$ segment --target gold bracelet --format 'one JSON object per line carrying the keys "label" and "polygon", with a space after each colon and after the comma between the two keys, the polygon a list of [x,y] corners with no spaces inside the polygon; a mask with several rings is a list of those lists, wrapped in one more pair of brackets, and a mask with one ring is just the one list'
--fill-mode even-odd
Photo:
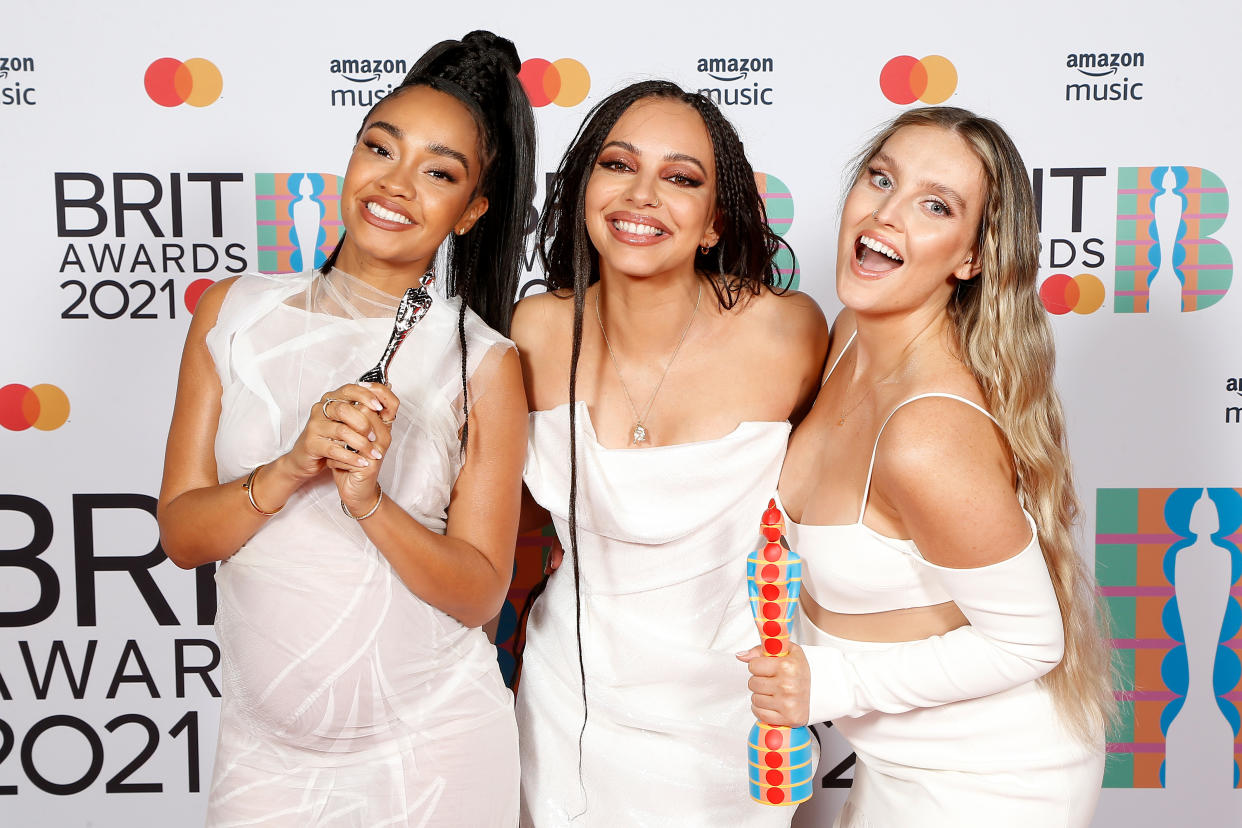
{"label": "gold bracelet", "polygon": [[345,515],[357,521],[362,521],[372,516],[378,509],[384,497],[382,489],[377,483],[378,496],[374,505],[369,511],[362,515],[356,516],[350,512],[343,499],[340,502],[341,508]]}
{"label": "gold bracelet", "polygon": [[268,517],[272,516],[280,512],[284,507],[283,505],[272,511],[265,511],[257,504],[253,492],[253,483],[258,471],[267,464],[260,464],[251,471],[242,485],[243,489],[246,491],[249,502],[254,511],[263,516]]}

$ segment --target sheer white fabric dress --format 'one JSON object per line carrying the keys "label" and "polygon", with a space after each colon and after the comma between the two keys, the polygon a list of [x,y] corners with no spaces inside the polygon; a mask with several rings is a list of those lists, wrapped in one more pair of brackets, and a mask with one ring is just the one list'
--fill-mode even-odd
{"label": "sheer white fabric dress", "polygon": [[[745,557],[757,544],[760,517],[778,478],[790,429],[786,422],[744,422],[726,437],[704,442],[639,449],[608,449],[598,443],[585,402],[578,402],[578,540],[581,559],[582,643],[589,717],[583,742],[580,784],[578,738],[583,719],[572,566],[569,558],[554,574],[530,614],[518,703],[522,772],[522,824],[538,826],[788,826],[794,809],[756,804],[748,794],[747,736],[754,719],[749,708],[748,669],[733,655],[760,642],[746,597]],[[550,512],[561,543],[568,550],[569,406],[532,413],[525,481],[533,497]]]}
{"label": "sheer white fabric dress", "polygon": [[[517,812],[517,747],[511,695],[499,676],[494,649],[479,628],[469,628],[412,594],[354,520],[342,513],[334,484],[327,473],[296,492],[281,511],[219,568],[216,631],[223,657],[223,697],[220,732],[207,821],[212,826],[514,825]],[[336,270],[329,276],[244,276],[233,285],[206,340],[224,390],[215,454],[220,481],[233,480],[290,449],[322,393],[354,380],[377,361],[388,340],[397,301]],[[436,294],[431,309],[409,335],[389,368],[391,384],[401,403],[379,479],[386,496],[433,531],[443,533],[452,484],[461,468],[458,433],[463,421],[457,302]],[[465,323],[470,402],[477,402],[508,343],[467,310]]]}

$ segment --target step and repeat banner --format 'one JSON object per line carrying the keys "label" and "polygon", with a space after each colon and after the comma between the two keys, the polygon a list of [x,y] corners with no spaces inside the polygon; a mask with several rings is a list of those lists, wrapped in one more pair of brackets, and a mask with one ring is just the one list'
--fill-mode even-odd
{"label": "step and repeat banner", "polygon": [[[539,193],[588,108],[611,91],[640,78],[667,77],[716,100],[742,133],[773,223],[799,255],[781,262],[787,280],[834,313],[835,226],[845,163],[876,127],[908,105],[949,103],[999,119],[1022,149],[1039,203],[1042,238],[1041,296],[1053,322],[1083,515],[1082,548],[1113,616],[1119,709],[1096,827],[1242,825],[1242,550],[1242,291],[1233,278],[1242,241],[1229,193],[1242,184],[1241,11],[1233,2],[894,3],[854,7],[809,2],[670,4],[624,9],[572,2],[362,6],[326,2],[177,4],[149,2],[37,4],[10,2],[0,43],[0,222],[5,240],[0,290],[0,825],[194,825],[202,822],[218,724],[220,654],[213,636],[214,567],[181,572],[162,556],[154,511],[181,347],[196,300],[212,282],[243,271],[296,272],[318,263],[339,237],[339,182],[363,113],[392,89],[428,44],[486,27],[515,40],[539,126]],[[826,724],[816,797],[796,814],[795,826],[829,825],[851,784],[852,754]],[[518,616],[547,537],[520,538],[516,580],[497,633],[500,668],[511,678]],[[530,246],[523,293],[544,289]]]}

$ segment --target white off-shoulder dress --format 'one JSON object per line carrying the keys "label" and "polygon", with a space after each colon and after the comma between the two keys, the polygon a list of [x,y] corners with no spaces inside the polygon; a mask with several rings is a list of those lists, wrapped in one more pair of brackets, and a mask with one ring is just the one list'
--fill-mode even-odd
{"label": "white off-shoulder dress", "polygon": [[[811,668],[811,720],[831,720],[857,753],[852,791],[836,823],[837,828],[995,828],[1086,828],[1098,801],[1104,763],[1103,732],[1087,742],[1070,732],[1041,678],[1057,664],[1063,652],[1063,627],[1058,602],[1042,553],[1035,521],[1027,514],[1032,536],[1026,547],[998,563],[970,569],[949,569],[924,560],[913,540],[885,537],[863,523],[875,460],[887,417],[876,440],[856,523],[839,525],[801,525],[787,519],[787,539],[803,559],[803,598],[835,613],[862,614],[955,602],[971,624],[939,636],[899,643],[874,643],[843,639],[818,628],[803,611],[799,613],[799,638]],[[906,399],[889,414],[925,398],[948,398],[993,417],[973,402],[951,394],[929,393]]]}
{"label": "white off-shoulder dress", "polygon": [[[223,707],[207,821],[210,826],[513,826],[517,816],[517,746],[511,694],[500,679],[494,649],[479,628],[468,628],[410,592],[355,521],[342,513],[336,488],[327,473],[299,490],[217,573],[219,607],[215,626],[223,657]],[[322,393],[355,380],[380,357],[389,338],[396,301],[335,270],[331,276],[245,276],[232,285],[207,343],[224,391],[215,448],[219,480],[233,480],[290,449]],[[460,468],[462,370],[455,301],[436,295],[431,309],[409,335],[390,366],[391,386],[401,403],[379,479],[386,496],[434,532],[444,533],[451,488]],[[487,380],[510,343],[466,312],[467,371],[472,402],[486,393]]]}
{"label": "white off-shoulder dress", "polygon": [[[581,629],[588,713],[579,769],[579,733],[584,717],[576,635],[573,567],[568,555],[531,611],[518,703],[522,774],[523,826],[788,826],[793,808],[758,805],[748,795],[747,735],[754,721],[749,707],[748,670],[734,654],[759,643],[745,588],[746,556],[757,545],[759,521],[778,478],[790,429],[786,422],[745,422],[723,438],[703,442],[638,449],[607,449],[597,441],[586,403],[578,402],[578,546],[581,558]],[[533,497],[551,513],[560,542],[568,551],[569,406],[532,413],[525,481]]]}

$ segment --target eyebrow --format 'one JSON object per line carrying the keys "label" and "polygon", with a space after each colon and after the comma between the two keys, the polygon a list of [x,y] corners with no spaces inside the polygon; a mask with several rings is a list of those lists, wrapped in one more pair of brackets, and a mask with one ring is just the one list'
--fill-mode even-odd
{"label": "eyebrow", "polygon": [[[966,209],[966,200],[956,191],[941,183],[929,180],[919,181],[920,187],[940,195],[959,209]],[[872,159],[892,168],[896,168],[899,166],[892,157],[883,152],[878,152]]]}
{"label": "eyebrow", "polygon": [[[467,156],[463,153],[446,145],[438,143],[431,143],[426,146],[427,150],[433,154],[457,160],[465,169],[468,174],[470,167]],[[397,126],[387,121],[377,120],[367,125],[367,129],[377,128],[389,134],[395,139],[400,140],[405,137],[404,131]]]}
{"label": "eyebrow", "polygon": [[[664,161],[671,162],[685,162],[692,163],[699,167],[703,172],[706,172],[706,166],[697,157],[684,153],[670,152],[664,155]],[[610,147],[617,147],[637,155],[642,155],[642,152],[635,146],[627,141],[615,140],[607,143],[602,149],[606,149]]]}

